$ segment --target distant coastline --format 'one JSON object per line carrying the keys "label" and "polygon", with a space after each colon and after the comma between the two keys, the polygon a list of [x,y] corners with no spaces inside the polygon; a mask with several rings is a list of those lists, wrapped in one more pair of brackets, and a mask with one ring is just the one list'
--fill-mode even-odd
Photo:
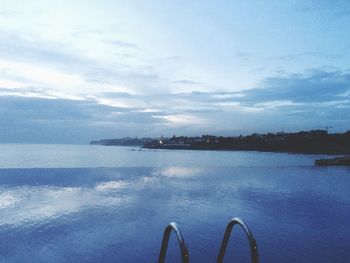
{"label": "distant coastline", "polygon": [[326,130],[312,130],[310,131],[302,131],[294,133],[285,133],[285,132],[261,134],[253,134],[246,136],[227,137],[208,135],[203,135],[200,137],[174,136],[169,138],[134,138],[106,139],[95,141],[89,143],[95,145],[114,146],[138,146],[149,149],[165,149],[188,150],[218,150],[243,151],[285,152],[307,154],[328,154],[345,155],[350,154],[350,132],[329,134]]}
{"label": "distant coastline", "polygon": [[114,139],[110,139],[94,140],[90,142],[91,145],[95,145],[112,146],[143,146],[147,143],[151,141],[152,141],[156,140],[152,138],[144,138],[140,139],[136,138],[126,137],[124,138]]}

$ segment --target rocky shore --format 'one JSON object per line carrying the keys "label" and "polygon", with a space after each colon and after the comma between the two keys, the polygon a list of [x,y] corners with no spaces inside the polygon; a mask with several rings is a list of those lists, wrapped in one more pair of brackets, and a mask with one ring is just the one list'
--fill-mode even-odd
{"label": "rocky shore", "polygon": [[350,166],[350,156],[346,156],[342,157],[338,157],[329,159],[320,159],[315,161],[315,166]]}

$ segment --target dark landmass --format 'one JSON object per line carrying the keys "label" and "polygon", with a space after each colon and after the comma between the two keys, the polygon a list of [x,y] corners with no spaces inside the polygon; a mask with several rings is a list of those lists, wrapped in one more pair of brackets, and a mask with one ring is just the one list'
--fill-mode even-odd
{"label": "dark landmass", "polygon": [[320,159],[315,161],[315,165],[318,166],[350,166],[350,156],[343,156],[345,157],[340,157],[329,159]]}
{"label": "dark landmass", "polygon": [[182,136],[178,137],[174,136],[170,138],[162,138],[146,142],[143,147],[150,149],[180,149],[203,150],[222,150],[245,151],[257,151],[280,152],[300,153],[309,154],[350,154],[350,132],[329,134],[326,130],[313,130],[309,131],[303,131],[295,133],[283,133],[285,132],[262,134],[254,134],[246,136],[230,137],[215,136],[209,135],[204,135],[200,137],[190,137]]}
{"label": "dark landmass", "polygon": [[95,141],[91,141],[90,144],[93,145],[113,146],[143,146],[147,143],[155,139],[148,138],[144,138],[140,139],[136,138],[124,137],[126,138],[114,139],[104,139]]}
{"label": "dark landmass", "polygon": [[166,139],[162,137],[158,139],[150,138],[131,138],[129,137],[117,139],[104,139],[96,141],[89,142],[94,145],[115,146],[138,146],[149,149],[160,149],[215,150],[246,151],[288,152],[291,153],[316,154],[326,154],[345,155],[350,154],[350,131],[343,133],[335,133],[331,134],[324,130],[313,130],[309,131],[304,131],[293,133],[287,133],[283,132],[262,134],[253,134],[246,136],[227,137],[208,135],[203,135],[200,137],[174,136]]}

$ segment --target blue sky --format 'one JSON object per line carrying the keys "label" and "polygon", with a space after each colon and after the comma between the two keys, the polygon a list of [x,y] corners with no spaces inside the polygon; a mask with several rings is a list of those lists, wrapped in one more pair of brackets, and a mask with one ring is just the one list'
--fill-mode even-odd
{"label": "blue sky", "polygon": [[350,29],[350,1],[303,1],[299,0],[279,1],[137,1],[30,1],[0,0],[0,142],[71,143],[85,143],[94,139],[130,136],[191,135],[211,134],[224,135],[317,129],[329,126],[332,133],[350,130]]}

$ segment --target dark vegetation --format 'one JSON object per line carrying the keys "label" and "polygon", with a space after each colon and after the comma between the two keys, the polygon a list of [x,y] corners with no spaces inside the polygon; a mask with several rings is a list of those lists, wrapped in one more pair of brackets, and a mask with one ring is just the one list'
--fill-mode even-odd
{"label": "dark vegetation", "polygon": [[261,134],[252,134],[247,136],[225,137],[221,136],[205,135],[198,137],[175,136],[168,138],[162,137],[158,139],[144,138],[140,139],[136,138],[107,139],[96,141],[92,141],[90,144],[104,145],[109,146],[117,145],[122,146],[143,146],[144,148],[161,149],[180,149],[203,150],[214,150],[259,151],[282,152],[300,153],[321,154],[350,154],[350,131],[343,133],[335,133],[331,134],[324,130],[312,130],[310,131],[304,131],[293,133],[285,133],[285,132]]}
{"label": "dark vegetation", "polygon": [[152,140],[153,139],[142,138],[142,139],[126,137],[127,138],[113,139],[104,139],[96,141],[91,141],[90,144],[95,145],[114,146],[144,146],[145,144],[146,143]]}
{"label": "dark vegetation", "polygon": [[311,131],[303,131],[295,133],[286,133],[282,132],[278,133],[258,134],[254,134],[246,136],[228,137],[205,135],[201,137],[182,137],[162,138],[159,140],[154,140],[149,142],[144,145],[145,148],[167,148],[178,149],[211,150],[233,150],[256,151],[286,152],[299,153],[322,154],[350,154],[350,131],[343,133],[328,134],[328,132],[324,130],[313,130]]}

